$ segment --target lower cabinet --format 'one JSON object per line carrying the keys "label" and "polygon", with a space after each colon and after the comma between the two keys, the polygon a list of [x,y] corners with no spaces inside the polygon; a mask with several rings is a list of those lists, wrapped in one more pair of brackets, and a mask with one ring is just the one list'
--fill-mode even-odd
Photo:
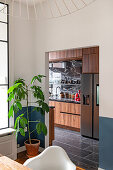
{"label": "lower cabinet", "polygon": [[70,103],[60,102],[54,101],[50,101],[49,104],[51,106],[55,106],[54,117],[54,122],[56,126],[60,125],[65,127],[63,128],[67,128],[75,130],[77,129],[80,130],[80,118],[81,106],[80,104]]}
{"label": "lower cabinet", "polygon": [[61,114],[60,117],[60,122],[58,122],[62,125],[67,126],[74,128],[80,129],[80,116],[78,115],[69,114],[65,113],[59,113]]}

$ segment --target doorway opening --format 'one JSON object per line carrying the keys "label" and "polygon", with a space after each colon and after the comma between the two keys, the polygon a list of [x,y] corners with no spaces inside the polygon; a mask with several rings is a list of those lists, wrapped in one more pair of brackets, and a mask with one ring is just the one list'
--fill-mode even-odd
{"label": "doorway opening", "polygon": [[[99,134],[99,46],[83,48],[78,49],[74,49],[59,51],[49,52],[49,105],[54,107],[54,118],[49,120],[54,120],[54,131],[52,131],[53,136],[54,137],[50,139],[51,145],[55,145],[60,146],[65,149],[70,159],[79,167],[92,170],[98,168],[99,158],[98,154]],[[51,133],[51,127],[50,129],[50,135]]]}

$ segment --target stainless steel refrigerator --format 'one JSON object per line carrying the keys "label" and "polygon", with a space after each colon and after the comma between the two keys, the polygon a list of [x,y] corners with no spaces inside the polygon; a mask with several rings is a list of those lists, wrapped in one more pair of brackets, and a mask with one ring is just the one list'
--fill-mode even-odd
{"label": "stainless steel refrigerator", "polygon": [[82,83],[81,90],[81,135],[97,139],[99,138],[99,75],[97,74],[82,74],[81,85]]}

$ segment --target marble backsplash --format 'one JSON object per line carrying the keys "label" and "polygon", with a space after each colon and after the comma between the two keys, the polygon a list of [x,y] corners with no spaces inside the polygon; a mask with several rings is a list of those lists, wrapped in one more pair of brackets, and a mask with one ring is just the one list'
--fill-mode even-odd
{"label": "marble backsplash", "polygon": [[53,96],[57,94],[60,95],[60,92],[67,92],[71,94],[74,94],[80,90],[81,86],[81,82],[82,66],[82,62],[80,61],[76,61],[72,60],[74,61],[61,62],[54,64],[56,63],[50,63],[49,70],[49,91]]}

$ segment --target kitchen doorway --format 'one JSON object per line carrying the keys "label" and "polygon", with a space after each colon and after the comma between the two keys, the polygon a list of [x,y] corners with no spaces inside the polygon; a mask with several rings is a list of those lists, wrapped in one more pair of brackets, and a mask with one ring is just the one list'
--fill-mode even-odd
{"label": "kitchen doorway", "polygon": [[54,112],[54,139],[51,145],[56,145],[60,146],[64,148],[70,158],[74,163],[82,168],[94,170],[98,167],[99,158],[98,154],[99,134],[99,46],[84,48],[67,50],[52,52],[48,52],[49,58],[49,105],[55,107]]}

